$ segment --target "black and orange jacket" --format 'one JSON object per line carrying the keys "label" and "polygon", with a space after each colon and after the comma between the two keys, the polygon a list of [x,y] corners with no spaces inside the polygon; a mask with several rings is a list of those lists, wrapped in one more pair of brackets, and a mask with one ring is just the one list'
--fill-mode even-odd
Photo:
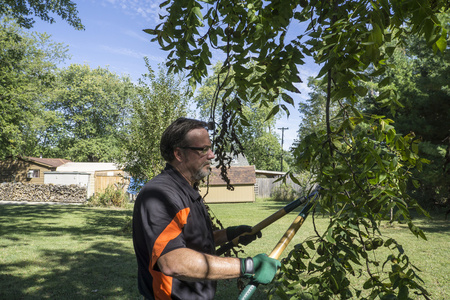
{"label": "black and orange jacket", "polygon": [[189,248],[203,253],[215,254],[215,247],[211,222],[206,210],[199,192],[191,186],[176,169],[167,163],[165,170],[146,184],[139,193],[135,203],[133,215],[133,240],[138,266],[138,286],[140,293],[148,299],[213,299],[216,285],[215,281],[186,282],[166,275],[160,272],[156,263],[160,256],[175,249],[182,248]]}

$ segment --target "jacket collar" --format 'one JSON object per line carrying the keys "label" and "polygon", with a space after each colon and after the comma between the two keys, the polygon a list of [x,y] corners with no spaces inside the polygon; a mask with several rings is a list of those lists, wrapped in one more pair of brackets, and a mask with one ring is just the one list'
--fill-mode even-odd
{"label": "jacket collar", "polygon": [[192,200],[201,200],[201,195],[199,194],[198,185],[196,185],[192,187],[187,180],[183,177],[179,171],[170,164],[166,162],[166,166],[164,170],[166,172],[172,177],[174,178],[176,183],[185,191],[187,192]]}

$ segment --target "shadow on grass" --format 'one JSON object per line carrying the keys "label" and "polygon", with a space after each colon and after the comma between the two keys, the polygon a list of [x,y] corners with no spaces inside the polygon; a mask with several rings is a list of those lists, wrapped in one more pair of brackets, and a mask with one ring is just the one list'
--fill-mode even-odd
{"label": "shadow on grass", "polygon": [[[106,234],[118,234],[126,216],[132,217],[132,210],[100,209],[95,209],[87,207],[71,206],[26,205],[0,205],[0,221],[2,225],[0,229],[0,235],[4,238],[13,234],[32,235],[38,233],[40,234],[45,233],[52,236],[57,235],[64,235],[71,234],[75,236],[80,236]],[[78,219],[82,219],[83,223],[70,223],[70,219]],[[59,220],[66,217],[69,221],[65,224],[61,226]]]}
{"label": "shadow on grass", "polygon": [[[132,247],[131,236],[124,235],[121,230],[124,218],[131,215],[131,210],[94,209],[82,207],[27,205],[23,206],[13,205],[1,205],[0,210],[0,239],[2,247],[13,247],[24,253],[16,253],[8,248],[9,258],[0,256],[0,294],[2,299],[139,299],[139,294],[137,290],[137,270],[136,261]],[[44,239],[52,237],[61,245],[46,244],[36,247],[40,238]],[[67,217],[66,221],[60,220]]]}
{"label": "shadow on grass", "polygon": [[10,272],[29,267],[30,261],[23,261],[13,264],[1,264],[0,269],[0,277],[3,299],[134,299],[139,297],[136,288],[134,255],[119,249],[120,244],[112,243],[97,243],[85,252],[41,251],[42,260],[51,265],[58,265],[51,270],[42,267],[39,272],[31,275],[24,274],[20,276],[10,274]]}

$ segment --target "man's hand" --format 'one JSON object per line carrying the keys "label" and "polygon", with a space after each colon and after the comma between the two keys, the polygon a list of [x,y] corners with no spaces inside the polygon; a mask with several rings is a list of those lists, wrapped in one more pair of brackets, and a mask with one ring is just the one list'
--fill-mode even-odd
{"label": "man's hand", "polygon": [[[241,225],[237,226],[233,226],[226,228],[226,230],[227,240],[230,241],[234,239],[244,233],[249,233],[252,231],[252,227],[247,225]],[[239,244],[247,245],[253,241],[257,238],[260,238],[262,235],[261,231],[258,232],[250,235],[245,235],[241,236],[238,240]]]}
{"label": "man's hand", "polygon": [[269,257],[265,254],[259,254],[252,258],[241,259],[241,277],[252,278],[256,283],[261,284],[266,284],[270,283],[273,279],[278,269],[281,265],[280,261]]}

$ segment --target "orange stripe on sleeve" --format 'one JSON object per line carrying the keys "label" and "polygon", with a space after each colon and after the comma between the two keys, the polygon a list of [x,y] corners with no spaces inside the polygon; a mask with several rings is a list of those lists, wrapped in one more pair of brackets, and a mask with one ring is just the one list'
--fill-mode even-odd
{"label": "orange stripe on sleeve", "polygon": [[152,251],[152,255],[149,267],[149,270],[152,275],[153,279],[153,290],[155,298],[159,300],[171,299],[172,285],[173,277],[167,276],[160,272],[154,271],[153,268],[157,260],[166,246],[171,240],[175,238],[181,233],[182,229],[187,222],[187,218],[191,209],[187,208],[180,211],[179,211],[171,222],[163,231],[158,237],[155,243]]}
{"label": "orange stripe on sleeve", "polygon": [[187,218],[190,212],[190,208],[186,208],[179,211],[171,222],[163,231],[158,237],[155,243],[152,251],[152,255],[150,263],[149,269],[152,270],[157,260],[168,243],[175,238],[181,233],[182,229],[187,222]]}
{"label": "orange stripe on sleeve", "polygon": [[152,274],[153,280],[153,292],[155,299],[160,300],[170,300],[171,298],[173,277],[167,276],[160,272],[159,272],[152,270],[149,272]]}

